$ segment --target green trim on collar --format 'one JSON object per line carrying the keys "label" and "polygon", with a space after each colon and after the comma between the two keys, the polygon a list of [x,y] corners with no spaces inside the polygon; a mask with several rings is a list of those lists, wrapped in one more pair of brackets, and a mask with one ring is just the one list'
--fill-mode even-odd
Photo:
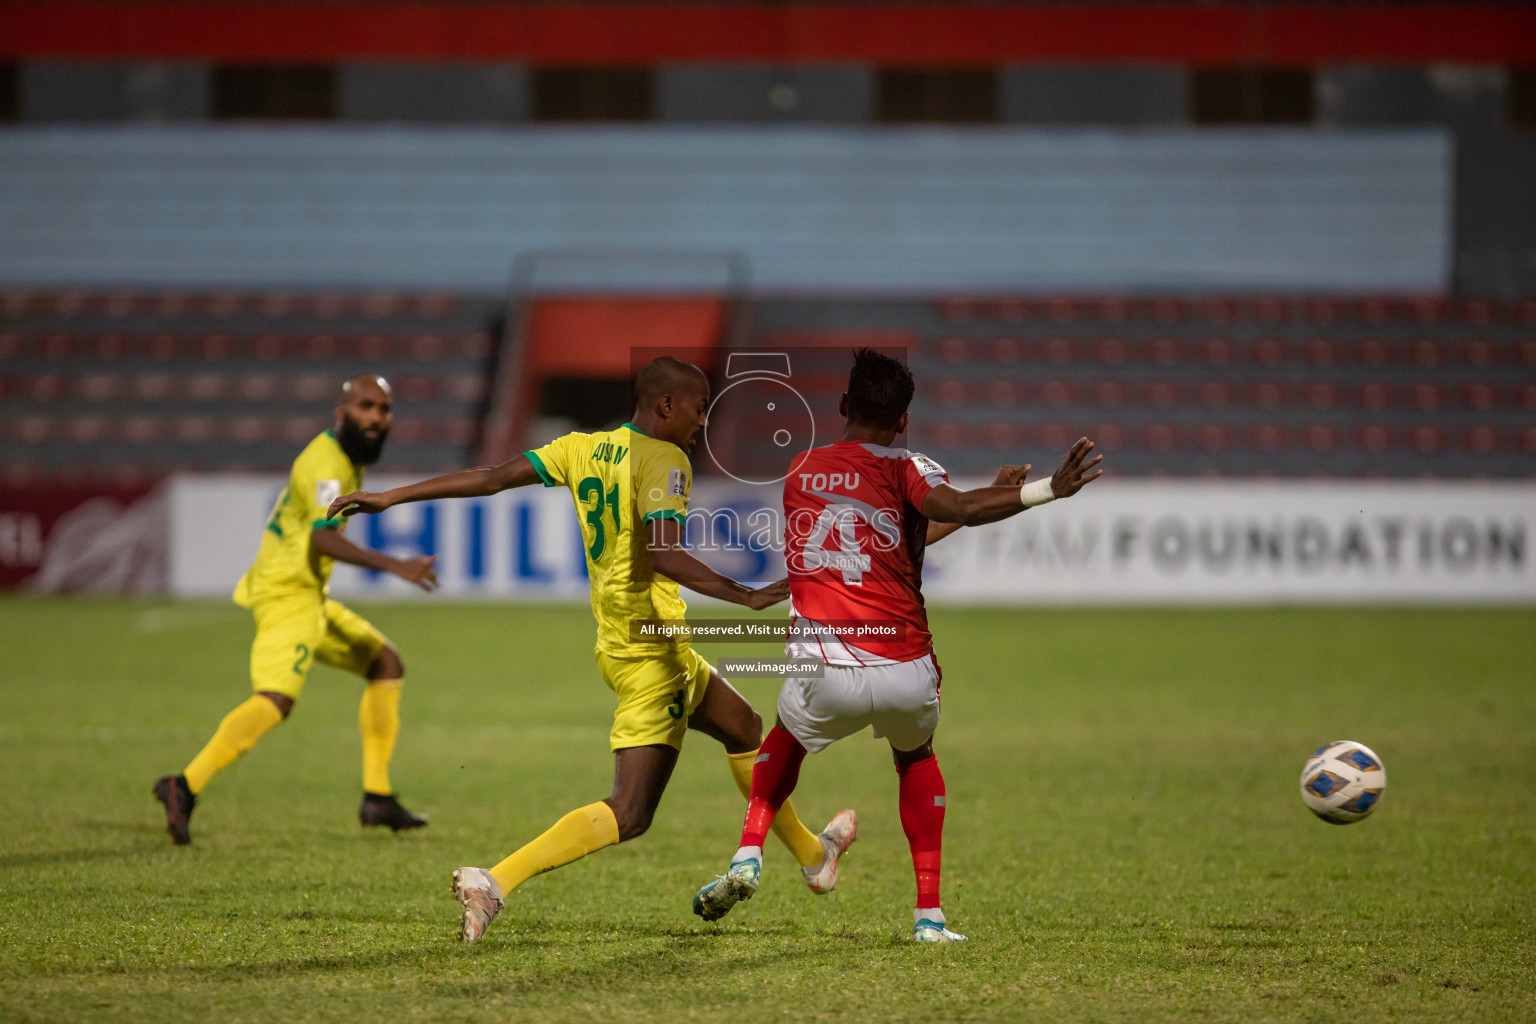
{"label": "green trim on collar", "polygon": [[625,422],[621,427],[629,429],[644,436],[655,440],[656,438],[635,426],[630,422]]}

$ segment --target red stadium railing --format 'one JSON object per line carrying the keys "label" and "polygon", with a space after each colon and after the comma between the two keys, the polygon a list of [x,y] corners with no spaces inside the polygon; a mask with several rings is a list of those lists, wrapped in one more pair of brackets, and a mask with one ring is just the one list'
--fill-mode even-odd
{"label": "red stadium railing", "polygon": [[874,63],[906,65],[986,65],[1031,61],[1287,64],[1355,62],[1536,64],[1536,9],[1522,4],[1480,4],[910,3],[330,2],[73,2],[69,0],[0,1],[0,59],[131,58],[241,62],[322,62],[345,58],[420,60],[518,60],[542,64],[623,65],[661,62]]}

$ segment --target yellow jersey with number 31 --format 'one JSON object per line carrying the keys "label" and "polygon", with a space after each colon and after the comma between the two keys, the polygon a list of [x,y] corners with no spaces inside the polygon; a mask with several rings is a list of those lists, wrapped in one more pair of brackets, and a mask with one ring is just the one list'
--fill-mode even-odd
{"label": "yellow jersey with number 31", "polygon": [[266,599],[307,592],[324,595],[328,589],[333,560],[314,551],[310,542],[313,529],[321,528],[345,529],[345,519],[327,519],[328,505],[338,496],[361,488],[362,470],[351,462],[332,432],[328,429],[309,443],[293,464],[286,488],[280,493],[265,526],[258,556],[233,593],[234,602],[246,608]]}
{"label": "yellow jersey with number 31", "polygon": [[668,517],[684,524],[691,486],[691,466],[686,454],[674,444],[651,437],[628,423],[613,431],[568,434],[526,454],[547,487],[566,487],[573,496],[584,540],[593,614],[597,623],[597,650],[614,657],[639,659],[688,649],[687,639],[652,642],[631,642],[630,621],[640,619],[682,619],[686,608],[677,582],[655,575],[644,531],[651,520]]}

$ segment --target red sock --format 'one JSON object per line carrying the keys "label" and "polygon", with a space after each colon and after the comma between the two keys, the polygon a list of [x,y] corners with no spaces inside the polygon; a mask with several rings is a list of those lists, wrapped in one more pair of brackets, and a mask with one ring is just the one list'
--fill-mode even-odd
{"label": "red sock", "polygon": [[906,766],[896,765],[900,780],[899,801],[901,822],[911,850],[917,885],[917,908],[939,908],[939,888],[943,822],[945,814],[945,786],[936,755]]}
{"label": "red sock", "polygon": [[748,808],[740,843],[742,847],[761,847],[779,808],[794,790],[806,750],[794,737],[780,726],[775,725],[763,742],[753,769]]}

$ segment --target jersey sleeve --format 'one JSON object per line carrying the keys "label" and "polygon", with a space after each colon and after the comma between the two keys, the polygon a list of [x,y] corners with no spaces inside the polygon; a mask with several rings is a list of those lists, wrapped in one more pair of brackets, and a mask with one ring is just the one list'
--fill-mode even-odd
{"label": "jersey sleeve", "polygon": [[546,487],[566,486],[571,475],[571,466],[575,458],[575,450],[582,440],[590,435],[580,433],[572,433],[559,437],[540,448],[524,452]]}
{"label": "jersey sleeve", "polygon": [[937,463],[923,454],[912,453],[903,461],[900,476],[903,494],[912,507],[920,510],[923,501],[931,490],[941,484],[948,483],[947,472]]}
{"label": "jersey sleeve", "polygon": [[683,523],[687,512],[691,487],[691,465],[685,453],[674,446],[669,446],[669,450],[652,452],[637,465],[632,485],[635,489],[636,507],[642,522],[660,518],[671,518]]}
{"label": "jersey sleeve", "polygon": [[290,476],[289,487],[290,502],[297,502],[302,516],[301,522],[309,522],[312,529],[330,529],[344,527],[344,517],[327,518],[329,505],[343,493],[343,485],[348,474],[340,471],[340,467],[327,465],[326,461],[307,454],[295,462]]}

